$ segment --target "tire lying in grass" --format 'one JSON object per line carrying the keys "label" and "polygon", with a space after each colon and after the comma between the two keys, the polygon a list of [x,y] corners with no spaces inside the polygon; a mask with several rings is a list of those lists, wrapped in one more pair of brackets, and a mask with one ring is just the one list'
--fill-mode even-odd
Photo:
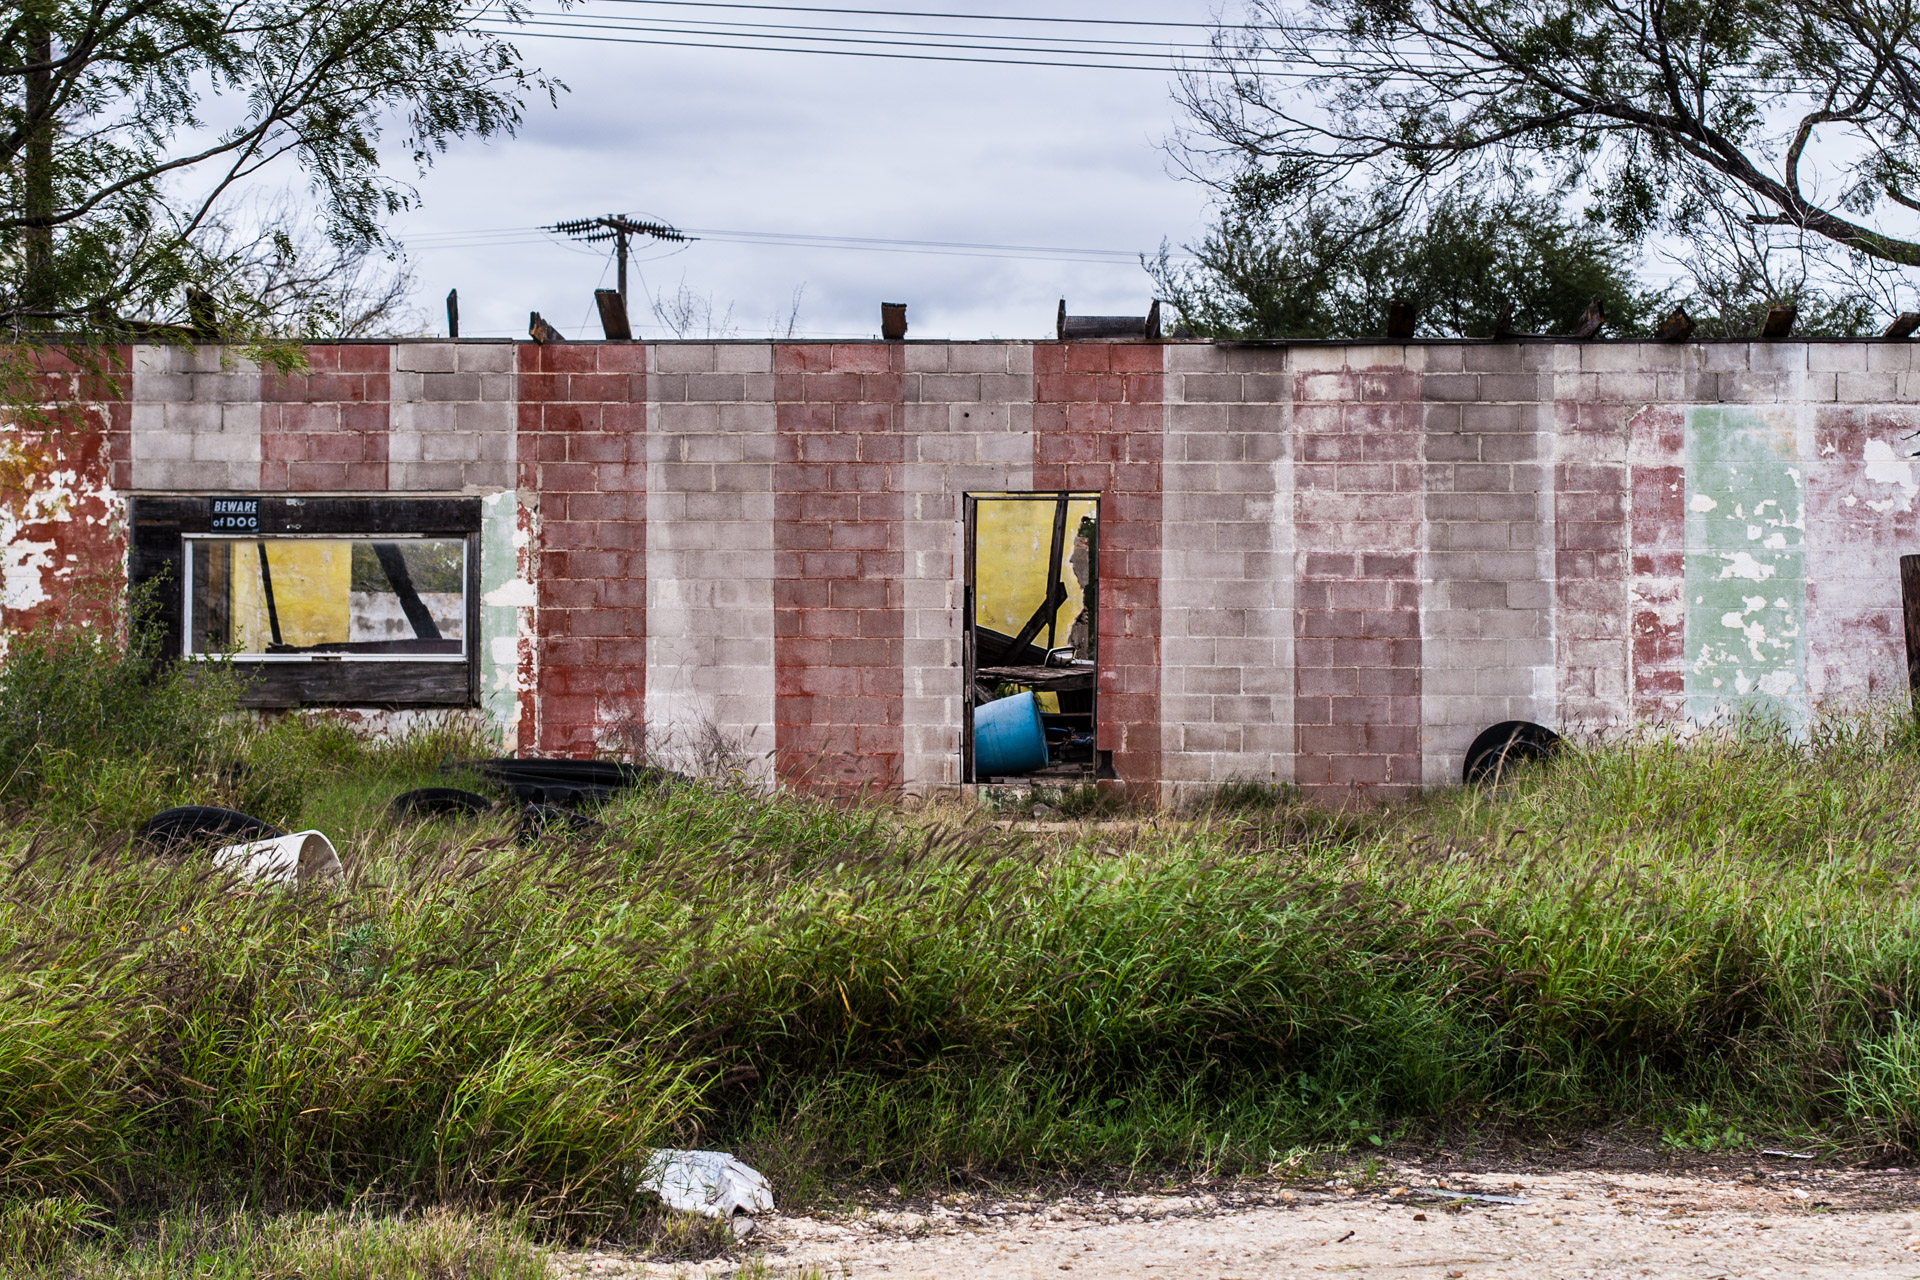
{"label": "tire lying in grass", "polygon": [[142,825],[135,837],[137,845],[152,851],[165,852],[208,845],[280,838],[286,833],[277,827],[239,811],[212,806],[189,805],[170,808],[155,815]]}
{"label": "tire lying in grass", "polygon": [[1464,784],[1473,785],[1484,782],[1499,783],[1511,764],[1523,761],[1544,761],[1549,759],[1563,746],[1563,739],[1554,731],[1536,723],[1516,720],[1498,723],[1477,736],[1467,752],[1463,775]]}
{"label": "tire lying in grass", "polygon": [[493,783],[511,792],[524,805],[555,805],[573,808],[593,807],[608,801],[616,791],[635,786],[660,787],[686,780],[657,766],[639,766],[611,761],[510,757],[470,762],[465,766],[476,770]]}
{"label": "tire lying in grass", "polygon": [[436,817],[472,818],[492,811],[493,802],[478,793],[454,787],[435,786],[412,790],[395,797],[390,803],[389,811],[396,820],[407,821]]}

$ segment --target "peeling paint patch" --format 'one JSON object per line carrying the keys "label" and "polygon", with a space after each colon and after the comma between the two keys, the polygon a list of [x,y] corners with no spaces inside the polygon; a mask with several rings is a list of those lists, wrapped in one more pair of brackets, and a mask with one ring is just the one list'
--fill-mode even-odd
{"label": "peeling paint patch", "polygon": [[1866,478],[1871,481],[1899,485],[1910,500],[1916,490],[1912,461],[1898,457],[1888,441],[1876,439],[1866,441],[1863,450]]}
{"label": "peeling paint patch", "polygon": [[537,603],[537,591],[531,582],[515,578],[483,594],[483,603],[491,606],[508,607],[534,607]]}
{"label": "peeling paint patch", "polygon": [[27,611],[45,603],[52,598],[46,588],[45,577],[52,566],[53,542],[20,538],[17,524],[10,520],[0,520],[0,608],[9,611]]}
{"label": "peeling paint patch", "polygon": [[[514,610],[517,616],[516,647],[517,661],[515,683],[518,708],[514,714],[515,732],[511,743],[516,751],[535,747],[539,669],[538,607]],[[537,584],[539,571],[537,537],[539,530],[539,494],[535,491],[522,491],[514,495],[512,545],[516,575],[523,581]]]}
{"label": "peeling paint patch", "polygon": [[1807,716],[1805,657],[1804,479],[1798,434],[1789,414],[1740,407],[1700,406],[1686,411],[1688,513],[1685,525],[1685,696],[1687,717],[1701,722],[1732,712],[1775,716],[1798,728]]}
{"label": "peeling paint patch", "polygon": [[509,749],[516,749],[521,710],[521,634],[530,624],[524,617],[538,598],[533,582],[525,576],[524,533],[516,493],[504,492],[483,496],[481,539],[481,705]]}
{"label": "peeling paint patch", "polygon": [[7,635],[54,620],[93,625],[110,623],[124,590],[125,502],[112,488],[107,443],[110,422],[105,411],[64,412],[53,430],[0,427],[0,525],[0,654],[5,652]]}

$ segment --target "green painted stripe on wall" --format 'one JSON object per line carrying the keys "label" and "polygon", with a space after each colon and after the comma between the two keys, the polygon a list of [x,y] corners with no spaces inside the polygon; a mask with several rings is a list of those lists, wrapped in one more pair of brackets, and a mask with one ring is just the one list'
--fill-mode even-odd
{"label": "green painted stripe on wall", "polygon": [[1699,723],[1732,714],[1768,716],[1801,727],[1807,718],[1805,631],[1804,504],[1805,470],[1794,412],[1733,406],[1695,406],[1686,411],[1685,627],[1686,715]]}

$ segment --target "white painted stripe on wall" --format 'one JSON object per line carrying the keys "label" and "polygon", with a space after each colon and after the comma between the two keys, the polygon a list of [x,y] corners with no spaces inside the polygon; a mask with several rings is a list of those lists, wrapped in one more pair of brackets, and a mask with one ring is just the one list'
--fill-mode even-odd
{"label": "white painted stripe on wall", "polygon": [[261,455],[261,377],[258,364],[214,346],[135,345],[132,352],[132,403],[130,407],[132,478],[134,489],[176,492],[253,492],[259,490]]}
{"label": "white painted stripe on wall", "polygon": [[[650,750],[665,762],[685,769],[713,763],[714,748],[733,754],[755,780],[771,781],[775,723],[773,471],[777,445],[770,344],[729,344],[723,351],[728,373],[743,374],[740,380],[706,377],[716,370],[713,344],[677,344],[649,347],[647,426],[647,724]],[[725,400],[665,399],[690,386],[693,395],[737,394]]]}
{"label": "white painted stripe on wall", "polygon": [[[909,347],[904,428],[908,452],[897,483],[906,495],[903,674],[903,782],[912,790],[959,783],[964,701],[961,632],[965,564],[964,495],[969,492],[1026,491],[1033,489],[1033,396],[1031,344],[976,344]],[[918,403],[921,378],[940,378],[940,400]],[[975,377],[985,399],[962,399]]]}
{"label": "white painted stripe on wall", "polygon": [[1285,353],[1237,353],[1233,372],[1225,372],[1211,350],[1173,346],[1167,352],[1162,524],[1161,643],[1162,766],[1169,793],[1210,787],[1234,778],[1289,782],[1293,772],[1292,563],[1291,399],[1275,399],[1275,386],[1284,385]]}

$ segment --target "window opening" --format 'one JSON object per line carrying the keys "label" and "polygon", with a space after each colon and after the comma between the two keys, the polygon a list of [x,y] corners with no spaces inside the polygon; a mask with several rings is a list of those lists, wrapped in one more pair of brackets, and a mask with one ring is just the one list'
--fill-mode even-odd
{"label": "window opening", "polygon": [[409,538],[229,537],[187,536],[185,650],[188,657],[223,655],[257,661],[384,660],[463,662],[467,658],[467,541],[463,538]]}
{"label": "window opening", "polygon": [[966,703],[963,739],[962,780],[987,783],[1001,778],[1074,783],[1097,775],[1097,587],[1099,500],[1092,492],[969,494],[966,500],[966,583],[963,626]]}

